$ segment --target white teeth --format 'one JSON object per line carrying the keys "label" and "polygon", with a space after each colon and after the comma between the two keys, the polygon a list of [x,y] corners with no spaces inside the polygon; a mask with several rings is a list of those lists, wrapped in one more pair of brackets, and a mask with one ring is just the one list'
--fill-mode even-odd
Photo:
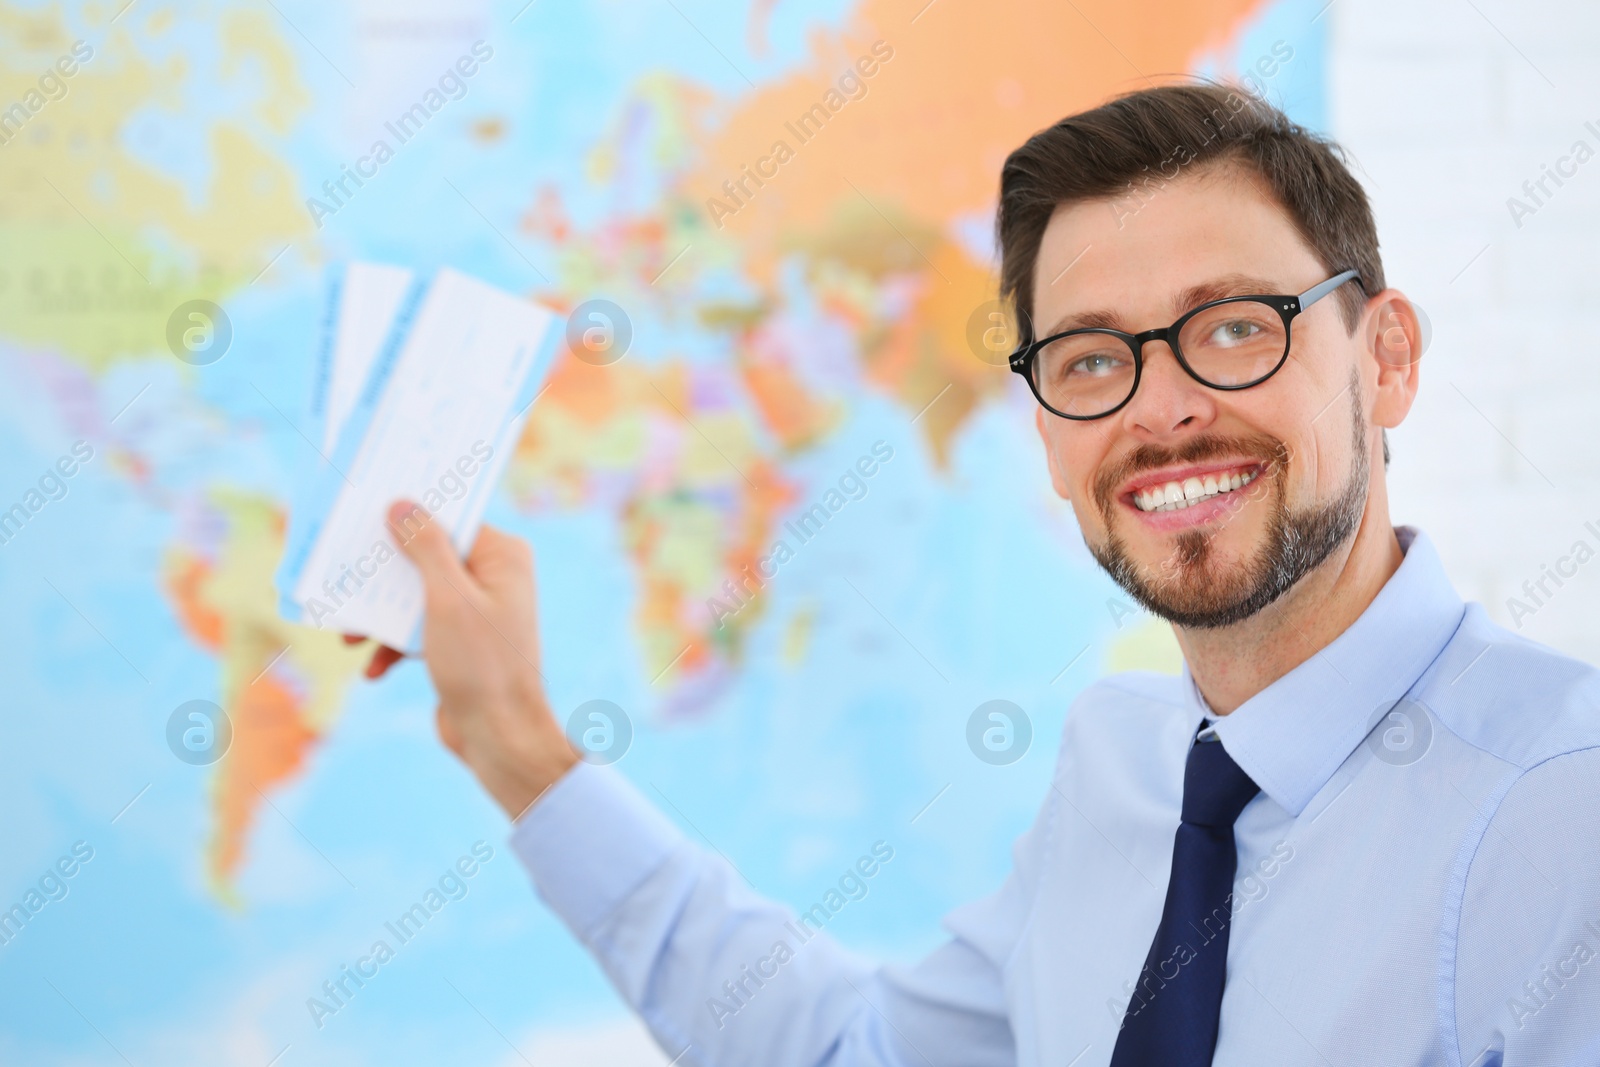
{"label": "white teeth", "polygon": [[1209,474],[1203,478],[1189,477],[1182,482],[1172,481],[1160,486],[1153,486],[1136,494],[1135,503],[1143,512],[1181,510],[1220,494],[1236,490],[1254,480],[1258,472],[1252,471],[1247,473],[1235,471],[1224,475]]}

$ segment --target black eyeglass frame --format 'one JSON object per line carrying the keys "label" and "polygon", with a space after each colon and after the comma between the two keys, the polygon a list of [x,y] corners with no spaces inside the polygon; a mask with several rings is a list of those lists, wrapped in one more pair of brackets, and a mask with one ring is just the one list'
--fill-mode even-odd
{"label": "black eyeglass frame", "polygon": [[[1295,317],[1346,282],[1359,280],[1359,272],[1352,269],[1337,274],[1298,295],[1246,295],[1227,297],[1202,304],[1188,311],[1169,327],[1147,330],[1136,334],[1103,327],[1085,327],[1064,331],[1019,347],[1009,358],[1011,370],[1024,377],[1039,403],[1055,416],[1077,421],[1091,421],[1113,415],[1132,400],[1140,383],[1143,367],[1142,346],[1152,340],[1165,342],[1181,368],[1194,380],[1207,387],[1224,391],[1236,391],[1251,388],[1271,378],[1286,363],[1292,343],[1291,323]],[[1219,385],[1206,380],[1189,365],[1178,341],[1180,331],[1192,317],[1218,305],[1241,302],[1263,303],[1277,311],[1282,321],[1285,333],[1284,353],[1272,368],[1252,381],[1233,385]],[[1117,338],[1127,345],[1134,357],[1134,379],[1127,397],[1107,411],[1095,415],[1070,414],[1059,410],[1046,401],[1041,394],[1032,371],[1037,355],[1046,345],[1065,337],[1096,333]]]}

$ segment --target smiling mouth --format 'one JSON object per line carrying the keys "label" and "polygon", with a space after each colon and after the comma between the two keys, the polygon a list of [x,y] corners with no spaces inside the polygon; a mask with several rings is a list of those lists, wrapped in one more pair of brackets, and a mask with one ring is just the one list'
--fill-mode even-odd
{"label": "smiling mouth", "polygon": [[1123,495],[1124,499],[1141,512],[1162,512],[1183,510],[1239,490],[1254,481],[1263,472],[1261,463],[1250,463],[1175,480],[1151,484]]}

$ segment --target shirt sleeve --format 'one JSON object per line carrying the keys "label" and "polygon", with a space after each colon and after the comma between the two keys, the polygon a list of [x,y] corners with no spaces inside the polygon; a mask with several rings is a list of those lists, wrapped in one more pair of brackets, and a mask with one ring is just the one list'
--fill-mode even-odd
{"label": "shirt sleeve", "polygon": [[1454,975],[1453,1019],[1448,1015],[1462,1067],[1588,1067],[1600,1061],[1600,812],[1600,749],[1585,749],[1552,757],[1517,775],[1495,807],[1472,856],[1461,908]]}
{"label": "shirt sleeve", "polygon": [[789,910],[754,893],[725,861],[690,841],[617,771],[580,762],[515,823],[510,841],[541,897],[597,960],[612,983],[677,1063],[702,1067],[761,1064],[765,1067],[998,1067],[1016,1062],[1002,974],[1030,906],[1039,824],[1018,840],[1013,854],[1018,864],[998,893],[950,913],[944,923],[951,938],[915,966],[882,968],[846,950]]}

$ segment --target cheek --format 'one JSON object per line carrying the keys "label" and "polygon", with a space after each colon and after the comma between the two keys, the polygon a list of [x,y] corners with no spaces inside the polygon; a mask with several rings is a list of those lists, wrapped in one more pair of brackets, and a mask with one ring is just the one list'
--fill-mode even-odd
{"label": "cheek", "polygon": [[1353,468],[1357,458],[1351,441],[1347,432],[1328,436],[1318,442],[1315,491],[1320,499],[1327,500],[1344,491],[1351,479]]}
{"label": "cheek", "polygon": [[1333,490],[1336,480],[1336,472],[1340,468],[1339,457],[1329,451],[1334,443],[1313,437],[1290,442],[1294,476],[1291,483],[1291,499],[1321,499]]}
{"label": "cheek", "polygon": [[1348,379],[1337,385],[1315,379],[1291,362],[1261,393],[1260,402],[1238,412],[1243,423],[1255,430],[1282,442],[1288,451],[1288,498],[1290,502],[1325,498],[1343,488],[1349,476],[1354,431],[1352,406],[1354,394]]}
{"label": "cheek", "polygon": [[1319,413],[1311,412],[1299,426],[1286,431],[1285,443],[1290,449],[1292,477],[1291,494],[1326,499],[1344,489],[1351,475],[1352,465],[1357,460],[1352,395],[1346,392]]}
{"label": "cheek", "polygon": [[1047,426],[1043,439],[1048,457],[1053,490],[1072,503],[1080,524],[1100,526],[1101,518],[1094,497],[1094,480],[1105,459],[1105,452],[1098,434],[1082,426]]}

